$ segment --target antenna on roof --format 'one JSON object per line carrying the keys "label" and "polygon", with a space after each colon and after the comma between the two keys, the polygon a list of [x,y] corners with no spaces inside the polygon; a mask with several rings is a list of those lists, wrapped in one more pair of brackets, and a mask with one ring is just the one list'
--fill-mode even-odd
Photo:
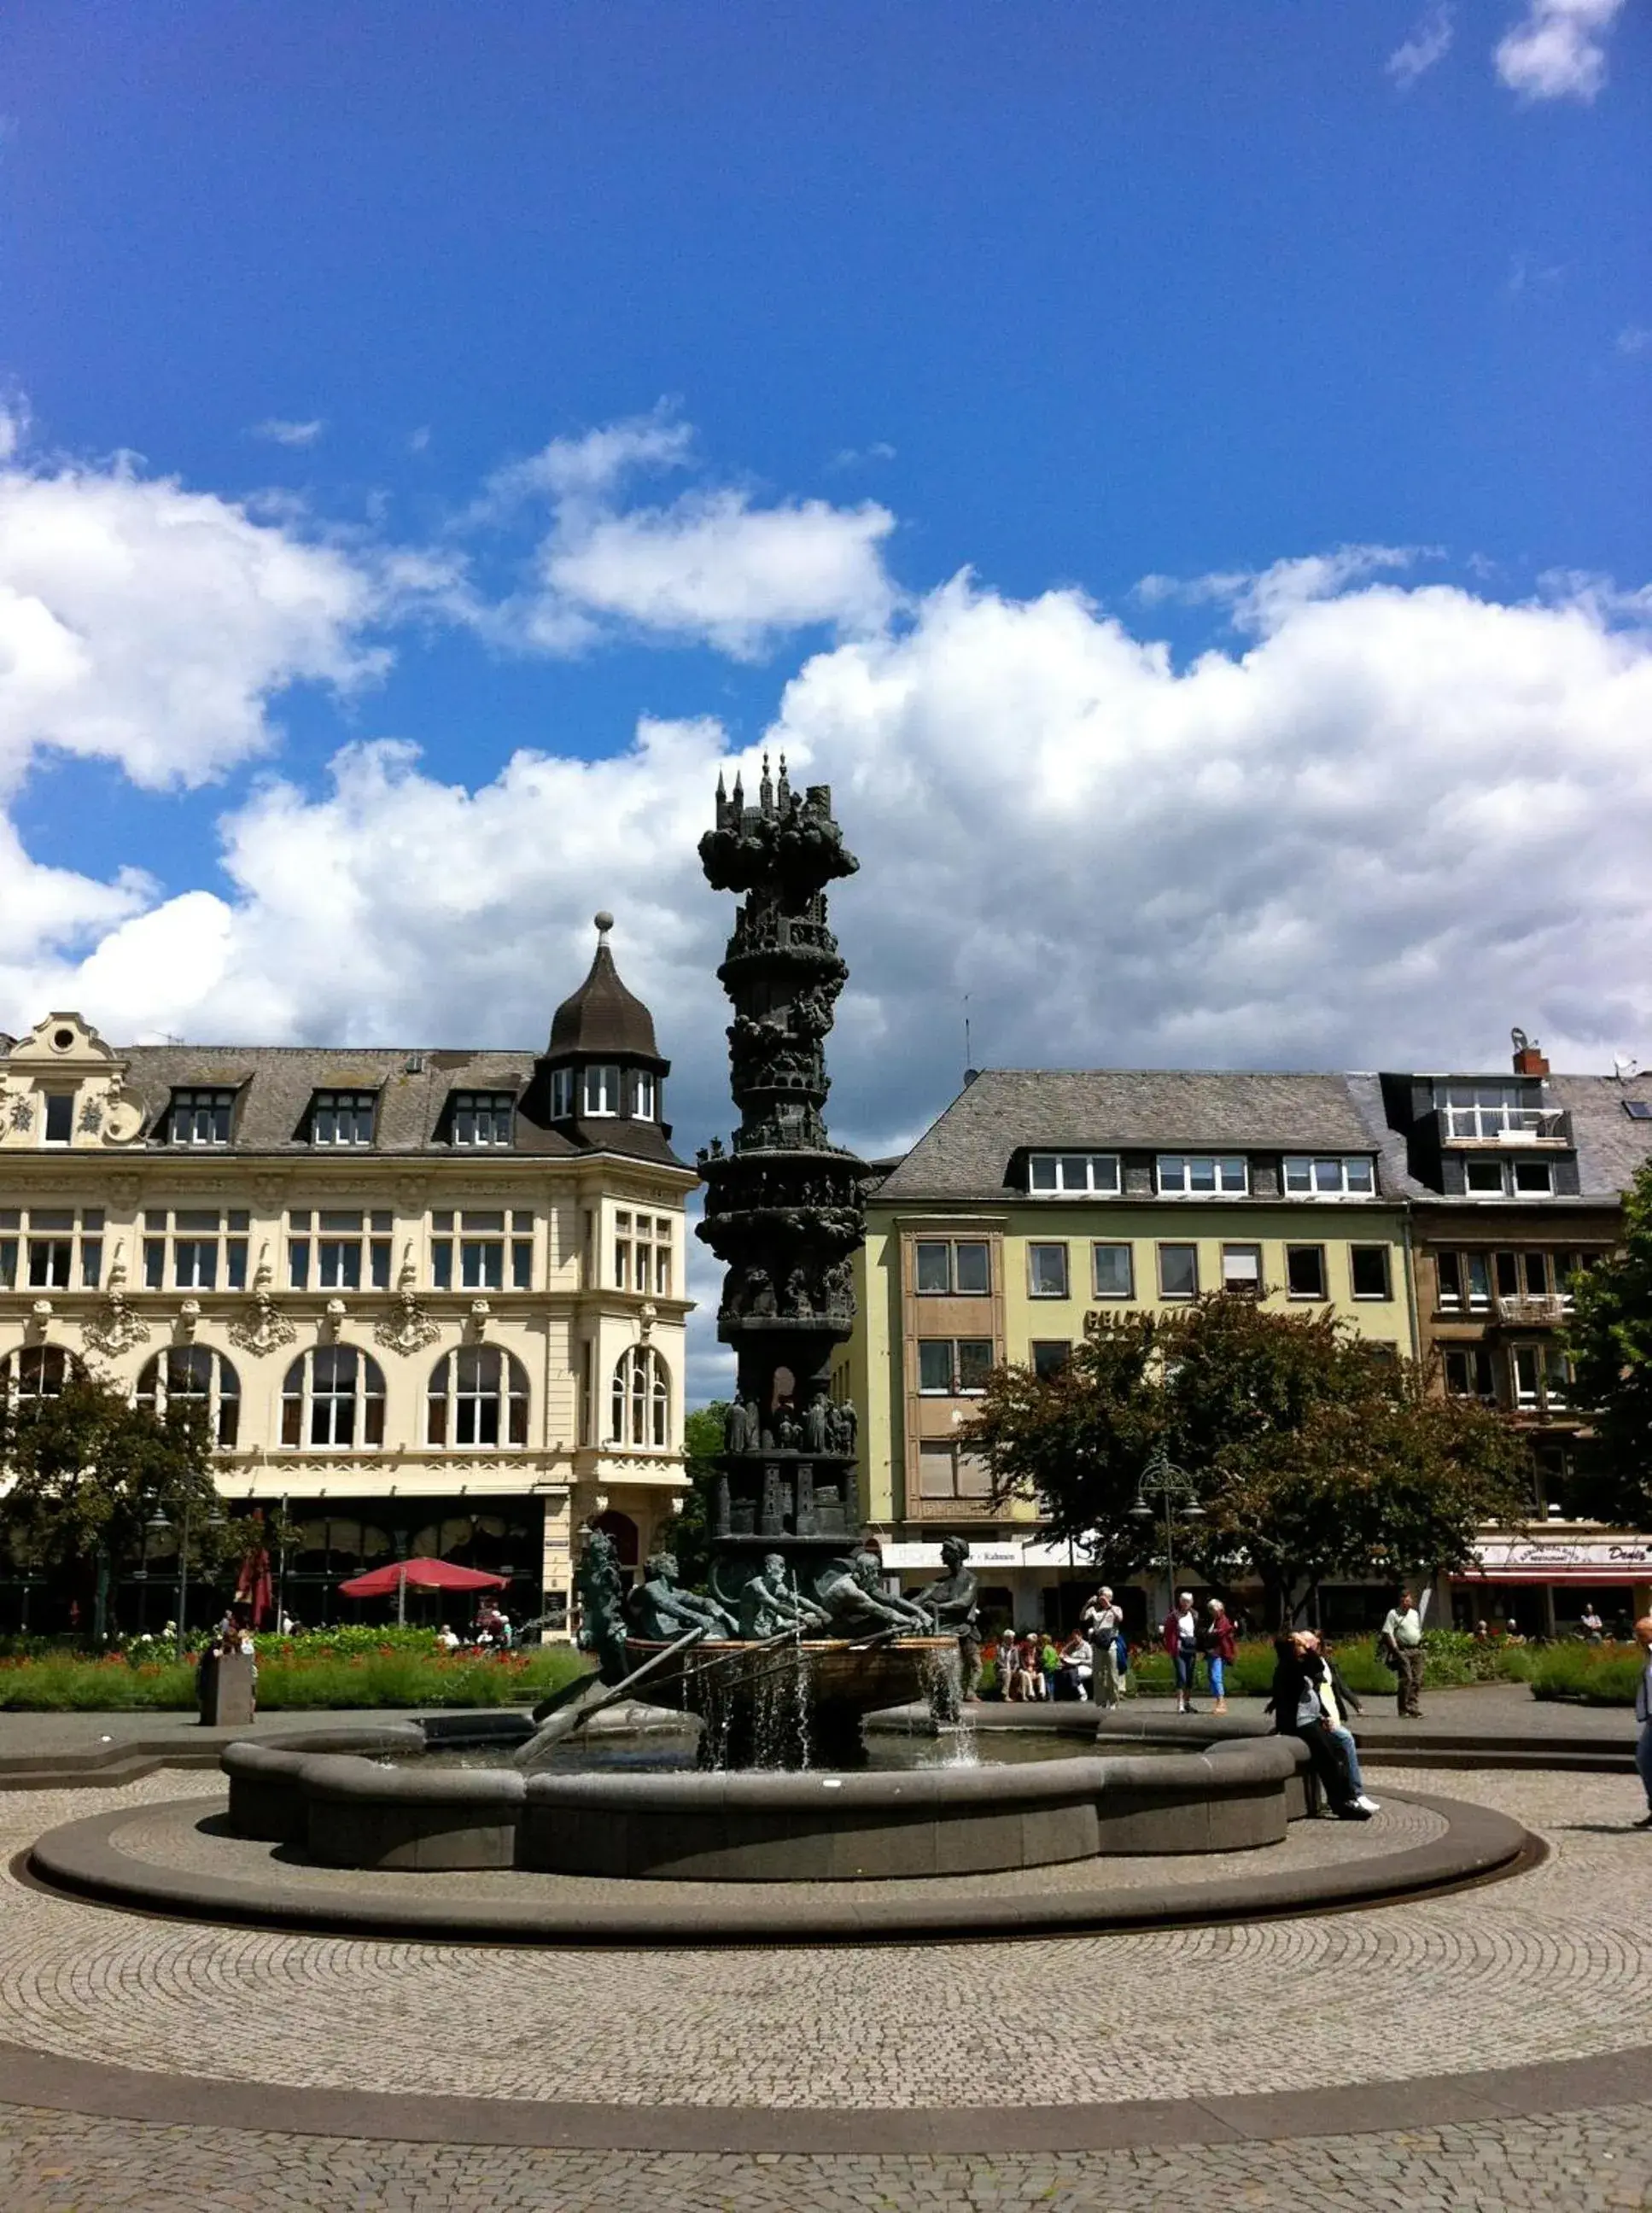
{"label": "antenna on roof", "polygon": [[1615,1078],[1620,1085],[1627,1082],[1639,1072],[1639,1063],[1636,1057],[1625,1054],[1618,1054],[1613,1056],[1613,1070]]}
{"label": "antenna on roof", "polygon": [[964,1058],[965,1061],[964,1077],[964,1088],[968,1088],[976,1079],[978,1073],[972,1062],[970,1009],[970,995],[966,992],[963,997]]}

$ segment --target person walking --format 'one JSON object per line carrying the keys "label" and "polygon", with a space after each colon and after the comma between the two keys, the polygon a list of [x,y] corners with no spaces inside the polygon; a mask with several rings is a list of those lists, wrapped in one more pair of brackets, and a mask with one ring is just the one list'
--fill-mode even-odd
{"label": "person walking", "polygon": [[1215,1714],[1228,1711],[1225,1692],[1225,1668],[1236,1659],[1236,1631],[1222,1600],[1214,1597],[1208,1601],[1209,1619],[1204,1637],[1207,1676]]}
{"label": "person walking", "polygon": [[1082,1628],[1093,1649],[1093,1695],[1098,1708],[1111,1709],[1119,1704],[1120,1692],[1118,1642],[1123,1622],[1122,1610],[1115,1604],[1112,1588],[1102,1585],[1087,1606],[1082,1617]]}
{"label": "person walking", "polygon": [[1192,1713],[1197,1710],[1192,1704],[1198,1654],[1199,1626],[1192,1593],[1185,1591],[1179,1594],[1161,1627],[1164,1649],[1172,1659],[1179,1713]]}
{"label": "person walking", "polygon": [[1652,1613],[1636,1622],[1634,1633],[1644,1663],[1637,1692],[1635,1711],[1640,1728],[1637,1750],[1637,1769],[1648,1800],[1647,1814],[1633,1826],[1640,1829],[1652,1831]]}
{"label": "person walking", "polygon": [[1423,1623],[1411,1588],[1402,1588],[1396,1605],[1387,1615],[1379,1637],[1379,1647],[1395,1670],[1398,1718],[1419,1718],[1423,1663]]}

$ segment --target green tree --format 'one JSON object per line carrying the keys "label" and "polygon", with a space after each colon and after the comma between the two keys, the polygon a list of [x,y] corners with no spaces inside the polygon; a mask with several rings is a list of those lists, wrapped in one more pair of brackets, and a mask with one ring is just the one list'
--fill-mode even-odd
{"label": "green tree", "polygon": [[1586,1456],[1596,1486],[1595,1505],[1603,1516],[1640,1529],[1652,1524],[1652,1159],[1643,1162],[1625,1195],[1622,1242],[1618,1247],[1573,1282],[1574,1314],[1564,1342],[1575,1368],[1576,1402],[1592,1412],[1594,1435]]}
{"label": "green tree", "polygon": [[170,1408],[165,1417],[130,1403],[122,1389],[72,1369],[58,1393],[0,1403],[0,1461],[13,1480],[1,1507],[12,1548],[48,1569],[69,1572],[88,1600],[93,1635],[101,1639],[107,1627],[107,1596],[112,1574],[144,1554],[146,1527],[156,1514],[164,1515],[180,1541],[187,1521],[191,1571],[213,1573],[275,1539],[259,1521],[222,1515],[211,1472],[212,1453],[204,1419],[195,1407]]}
{"label": "green tree", "polygon": [[691,1490],[672,1534],[685,1582],[695,1588],[703,1584],[709,1570],[718,1467],[716,1457],[723,1448],[725,1403],[716,1402],[687,1413],[685,1421],[685,1453]]}
{"label": "green tree", "polygon": [[1162,1521],[1142,1481],[1155,1448],[1186,1473],[1198,1515],[1180,1524],[1177,1556],[1209,1581],[1232,1582],[1247,1571],[1262,1580],[1275,1618],[1288,1621],[1329,1576],[1387,1577],[1464,1566],[1484,1524],[1521,1516],[1531,1491],[1525,1443],[1483,1407],[1430,1394],[1417,1368],[1363,1340],[1344,1321],[1268,1312],[1247,1297],[1217,1295],[1169,1314],[1093,1314],[1067,1366],[1046,1379],[1015,1368],[995,1373],[963,1440],[989,1460],[998,1495],[1033,1493],[1056,1535],[1086,1545],[1117,1579],[1162,1560]]}

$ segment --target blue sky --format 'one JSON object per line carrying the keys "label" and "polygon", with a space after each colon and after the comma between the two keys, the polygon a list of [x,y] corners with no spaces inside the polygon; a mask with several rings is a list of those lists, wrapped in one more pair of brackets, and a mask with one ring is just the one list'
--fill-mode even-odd
{"label": "blue sky", "polygon": [[1049,4],[381,5],[282,0],[126,9],[14,0],[0,34],[0,368],[14,432],[0,529],[0,789],[11,828],[0,908],[0,1022],[75,1003],[114,1034],[531,1039],[584,964],[594,906],[615,908],[622,966],[660,1001],[688,1139],[721,1119],[714,951],[726,918],[695,879],[692,838],[722,756],[773,741],[833,785],[867,870],[838,904],[857,982],[837,1045],[838,1122],[881,1146],[921,1128],[956,1084],[965,994],[983,1059],[1301,1064],[1496,1061],[1517,1020],[1584,1067],[1652,1046],[1646,950],[1649,400],[1652,381],[1648,0],[1049,0]]}

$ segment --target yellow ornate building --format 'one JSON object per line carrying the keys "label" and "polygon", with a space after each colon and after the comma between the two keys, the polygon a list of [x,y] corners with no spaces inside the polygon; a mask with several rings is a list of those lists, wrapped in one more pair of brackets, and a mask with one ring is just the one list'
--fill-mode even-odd
{"label": "yellow ornate building", "polygon": [[[282,1562],[282,1603],[303,1623],[350,1616],[336,1585],[359,1570],[411,1554],[438,1555],[509,1575],[511,1611],[566,1624],[574,1533],[599,1520],[630,1561],[643,1555],[683,1497],[684,1204],[698,1178],[671,1150],[654,1022],[616,974],[603,915],[590,973],[558,1011],[544,1052],[110,1045],[76,1014],[52,1014],[25,1038],[0,1039],[0,1377],[9,1393],[49,1393],[77,1361],[158,1406],[186,1395],[207,1409],[219,1446],[218,1486],[227,1500],[283,1506],[300,1535]],[[0,1552],[0,1626],[52,1627],[53,1594]],[[117,1617],[129,1627],[141,1592],[119,1592]],[[145,1581],[169,1576],[159,1541]]]}

